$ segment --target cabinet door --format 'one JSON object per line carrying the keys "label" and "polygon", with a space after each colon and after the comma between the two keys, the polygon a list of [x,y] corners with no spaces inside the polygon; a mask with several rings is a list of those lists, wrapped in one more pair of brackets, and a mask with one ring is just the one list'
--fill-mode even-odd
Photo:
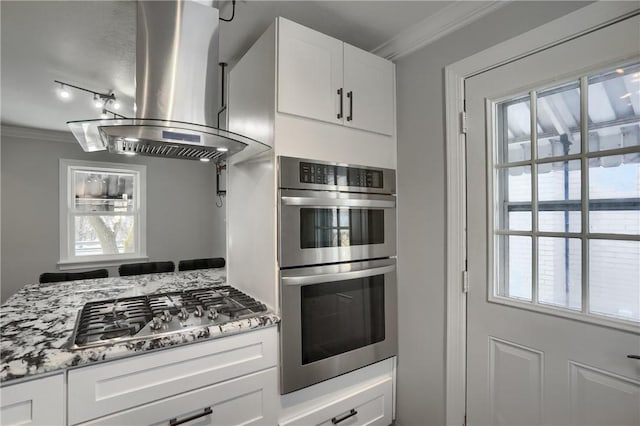
{"label": "cabinet door", "polygon": [[2,425],[64,425],[64,414],[66,410],[64,399],[65,389],[63,374],[53,376],[8,386],[3,386],[0,390],[0,421]]}
{"label": "cabinet door", "polygon": [[392,62],[350,45],[344,42],[344,79],[345,101],[345,125],[356,128],[389,135],[393,135],[394,127],[394,111],[395,107],[394,96],[395,91],[394,66]]}
{"label": "cabinet door", "polygon": [[392,423],[393,400],[392,402],[393,384],[393,377],[388,377],[343,396],[323,406],[316,407],[309,411],[293,418],[280,421],[279,426],[317,425],[322,426],[330,426],[339,424],[346,426],[386,426]]}
{"label": "cabinet door", "polygon": [[257,425],[276,425],[278,398],[277,383],[278,377],[276,367],[263,371],[174,396],[92,421],[85,425],[112,425],[116,426],[139,425],[158,425],[183,424],[205,426]]}
{"label": "cabinet door", "polygon": [[340,97],[338,90],[342,88],[342,79],[343,59],[342,42],[285,19],[279,17],[278,54],[278,111],[333,123],[342,123]]}
{"label": "cabinet door", "polygon": [[171,396],[247,374],[276,365],[277,355],[277,327],[270,327],[253,331],[136,356],[71,370],[68,374],[69,422],[73,424],[88,420]]}

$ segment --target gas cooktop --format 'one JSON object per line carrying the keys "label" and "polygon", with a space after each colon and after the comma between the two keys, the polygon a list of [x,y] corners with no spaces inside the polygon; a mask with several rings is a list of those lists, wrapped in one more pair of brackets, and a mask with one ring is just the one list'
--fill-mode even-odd
{"label": "gas cooktop", "polygon": [[79,313],[71,343],[71,349],[80,349],[145,338],[152,338],[200,327],[223,324],[230,321],[258,316],[259,314],[267,311],[266,305],[230,286],[219,286],[212,288],[188,290],[91,302],[85,304]]}

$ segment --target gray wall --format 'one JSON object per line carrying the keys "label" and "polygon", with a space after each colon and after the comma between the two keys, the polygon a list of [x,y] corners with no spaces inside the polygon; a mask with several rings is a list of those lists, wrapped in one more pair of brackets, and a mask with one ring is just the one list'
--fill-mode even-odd
{"label": "gray wall", "polygon": [[397,66],[398,166],[398,206],[399,350],[397,396],[397,418],[400,425],[442,425],[445,421],[445,294],[446,211],[444,116],[444,67],[448,65],[582,7],[590,2],[514,2],[398,61]]}
{"label": "gray wall", "polygon": [[[226,241],[224,218],[226,205],[221,209],[216,207],[215,182],[215,167],[211,164],[182,160],[143,157],[127,158],[106,153],[85,153],[77,143],[43,141],[2,136],[1,144],[1,298],[3,302],[27,283],[36,283],[40,273],[57,271],[56,264],[59,260],[59,158],[142,164],[147,165],[147,253],[151,261],[172,260],[177,263],[180,259],[217,256],[225,257]],[[110,268],[110,276],[117,276],[117,267]]]}

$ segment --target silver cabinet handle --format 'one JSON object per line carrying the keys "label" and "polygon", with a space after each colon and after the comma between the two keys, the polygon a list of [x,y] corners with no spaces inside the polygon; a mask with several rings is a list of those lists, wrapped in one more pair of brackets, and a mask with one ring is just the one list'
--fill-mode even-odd
{"label": "silver cabinet handle", "polygon": [[335,425],[345,420],[358,414],[358,413],[355,409],[351,409],[349,413],[342,417],[341,418],[335,417],[331,419],[332,424]]}
{"label": "silver cabinet handle", "polygon": [[169,425],[171,426],[175,426],[188,422],[192,420],[212,414],[212,411],[211,407],[206,407],[202,413],[193,415],[191,416],[178,421],[177,418],[174,418],[170,419]]}

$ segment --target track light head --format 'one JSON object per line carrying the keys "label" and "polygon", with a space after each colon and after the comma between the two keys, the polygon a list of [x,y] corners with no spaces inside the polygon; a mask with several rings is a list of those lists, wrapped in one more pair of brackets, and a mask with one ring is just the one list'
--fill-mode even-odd
{"label": "track light head", "polygon": [[96,94],[94,94],[93,99],[93,105],[97,108],[103,108],[104,106],[104,104],[101,98]]}
{"label": "track light head", "polygon": [[60,83],[60,86],[58,90],[58,96],[63,100],[68,100],[71,98],[71,94],[67,87],[64,84]]}

